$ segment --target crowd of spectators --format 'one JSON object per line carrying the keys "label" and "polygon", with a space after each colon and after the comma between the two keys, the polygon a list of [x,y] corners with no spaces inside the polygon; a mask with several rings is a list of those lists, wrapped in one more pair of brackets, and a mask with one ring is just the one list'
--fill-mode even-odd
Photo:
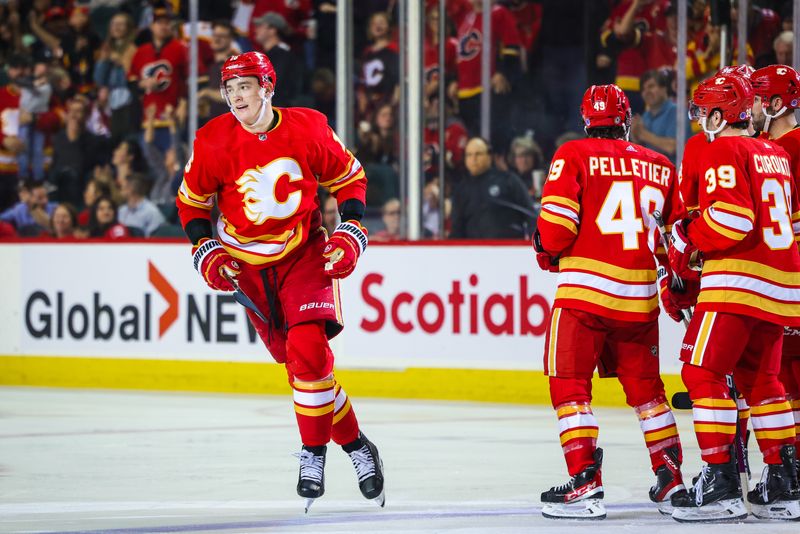
{"label": "crowd of spectators", "polygon": [[[627,92],[635,113],[630,138],[675,159],[677,5],[669,0],[493,0],[490,13],[483,13],[483,0],[446,0],[446,35],[439,35],[439,0],[424,0],[424,177],[422,225],[425,237],[523,238],[535,224],[541,187],[551,154],[564,142],[582,136],[578,107],[584,90],[591,83],[616,83]],[[174,200],[190,150],[187,144],[188,2],[179,0],[10,0],[0,3],[0,77],[0,235],[51,236],[58,238],[180,236]],[[229,56],[253,49],[268,53],[278,77],[274,106],[307,106],[321,111],[336,128],[336,0],[222,0],[199,3],[198,110],[200,124],[229,111],[219,92],[220,67]],[[410,216],[402,205],[398,121],[401,78],[397,0],[354,0],[354,149],[370,180],[367,201],[375,239],[389,241],[403,238],[403,219]],[[792,1],[748,1],[747,61],[756,66],[792,62]],[[687,77],[690,87],[718,70],[721,47],[737,58],[736,1],[733,7],[730,43],[723,43],[708,0],[688,0]],[[483,19],[491,29],[491,85],[482,87],[480,71]],[[492,117],[488,139],[481,139],[480,101],[484,91],[489,91]],[[326,226],[336,226],[336,203],[323,195],[320,208]],[[440,206],[439,158],[445,158],[444,206]],[[466,159],[468,140],[479,153],[477,167]],[[439,84],[444,84],[446,116],[439,117]],[[445,66],[439,66],[439,40],[444,41]],[[439,122],[445,129],[445,147],[439,147]]]}

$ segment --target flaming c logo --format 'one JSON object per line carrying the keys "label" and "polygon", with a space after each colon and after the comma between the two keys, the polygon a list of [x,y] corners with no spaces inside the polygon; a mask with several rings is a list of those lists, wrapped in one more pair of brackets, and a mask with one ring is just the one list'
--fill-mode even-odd
{"label": "flaming c logo", "polygon": [[163,337],[167,330],[174,324],[178,317],[179,305],[179,296],[176,290],[158,270],[152,262],[148,261],[148,277],[150,282],[153,286],[161,295],[167,303],[168,307],[159,318],[159,338]]}

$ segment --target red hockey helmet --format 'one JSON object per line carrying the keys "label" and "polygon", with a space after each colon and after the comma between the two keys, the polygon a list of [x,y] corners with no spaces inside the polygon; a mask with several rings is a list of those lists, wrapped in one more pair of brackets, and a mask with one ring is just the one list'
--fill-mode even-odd
{"label": "red hockey helmet", "polygon": [[[264,88],[269,92],[274,91],[277,82],[274,68],[268,57],[264,54],[259,52],[252,51],[246,53],[229,57],[225,62],[221,70],[220,89],[224,94],[225,84],[229,79],[252,76],[257,78],[260,86]],[[267,84],[271,84],[271,89]]]}
{"label": "red hockey helmet", "polygon": [[608,85],[593,85],[587,89],[583,97],[580,109],[585,128],[622,126],[627,133],[631,120],[630,104],[626,95],[617,85],[610,84]]}
{"label": "red hockey helmet", "polygon": [[721,68],[715,75],[737,75],[745,78],[746,79],[750,80],[752,75],[756,71],[752,66],[745,64],[740,65],[732,66],[726,66]]}
{"label": "red hockey helmet", "polygon": [[756,96],[760,97],[764,103],[769,103],[772,98],[776,96],[781,97],[784,106],[788,109],[792,109],[800,107],[800,76],[796,70],[791,67],[784,65],[772,65],[756,70],[751,78],[751,83]]}
{"label": "red hockey helmet", "polygon": [[690,104],[689,114],[692,119],[705,119],[715,110],[722,112],[723,120],[728,124],[751,120],[754,97],[753,89],[748,80],[738,75],[733,74],[729,75],[717,75],[701,82],[695,91]]}

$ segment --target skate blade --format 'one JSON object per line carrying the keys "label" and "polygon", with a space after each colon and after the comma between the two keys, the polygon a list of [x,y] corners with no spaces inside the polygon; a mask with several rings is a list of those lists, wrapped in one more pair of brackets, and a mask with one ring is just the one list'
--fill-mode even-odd
{"label": "skate blade", "polygon": [[684,492],[686,491],[685,487],[682,483],[673,488],[666,494],[662,500],[656,503],[658,511],[663,515],[667,515],[671,516],[675,508],[671,505],[671,496],[676,493],[683,491]]}
{"label": "skate blade", "polygon": [[304,513],[306,513],[307,514],[311,506],[314,502],[317,499],[313,498],[306,498],[305,501],[305,506]]}
{"label": "skate blade", "polygon": [[800,521],[800,501],[778,501],[768,505],[751,504],[753,515],[760,519],[791,521]]}
{"label": "skate blade", "polygon": [[701,507],[675,507],[672,518],[679,522],[740,522],[747,518],[748,513],[742,498],[723,500],[708,504]]}
{"label": "skate blade", "polygon": [[671,516],[675,509],[668,500],[667,502],[663,502],[657,503],[657,508],[660,514],[667,516]]}
{"label": "skate blade", "polygon": [[599,520],[606,519],[606,509],[600,499],[587,499],[587,500],[569,504],[559,504],[547,503],[543,505],[541,512],[544,518],[553,519]]}
{"label": "skate blade", "polygon": [[370,500],[382,508],[385,506],[385,490],[382,490],[380,494],[376,497]]}

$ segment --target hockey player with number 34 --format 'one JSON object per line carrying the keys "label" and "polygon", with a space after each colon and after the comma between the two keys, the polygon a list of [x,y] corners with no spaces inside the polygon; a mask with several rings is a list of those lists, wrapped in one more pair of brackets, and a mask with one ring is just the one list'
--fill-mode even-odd
{"label": "hockey player with number 34", "polygon": [[687,493],[672,496],[673,518],[683,522],[743,520],[747,515],[737,469],[731,452],[737,425],[737,402],[730,397],[725,375],[733,375],[737,386],[750,406],[752,426],[766,465],[762,479],[747,496],[755,516],[770,519],[800,519],[800,503],[795,466],[793,417],[778,375],[784,325],[800,325],[800,260],[790,217],[797,200],[788,156],[782,148],[764,139],[755,139],[748,136],[754,98],[752,86],[746,78],[733,74],[719,74],[701,83],[694,93],[690,108],[710,141],[696,163],[700,179],[697,198],[699,218],[677,220],[672,227],[673,246],[669,250],[669,261],[677,276],[701,281],[697,305],[681,346],[682,377],[692,399],[694,424],[702,459],[707,463]]}
{"label": "hockey player with number 34", "polygon": [[[216,117],[199,130],[177,199],[180,220],[192,244],[194,267],[212,289],[233,292],[235,282],[256,305],[266,322],[248,308],[248,317],[276,362],[284,364],[292,388],[297,422],[302,443],[297,494],[306,499],[306,508],[324,493],[324,472],[327,444],[332,439],[350,455],[363,496],[384,505],[384,474],[377,448],[361,433],[351,402],[333,375],[334,357],[327,341],[343,329],[337,280],[350,274],[367,245],[367,230],[359,223],[365,211],[366,176],[359,162],[338,139],[321,113],[305,108],[272,108],[271,100],[277,85],[274,68],[265,54],[252,52],[230,57],[222,67],[220,90],[232,113]],[[326,187],[337,200],[342,221],[328,239],[322,226],[317,187]],[[217,224],[218,239],[212,238],[211,211],[215,201],[221,214]]]}
{"label": "hockey player with number 34", "polygon": [[[617,377],[638,418],[657,481],[648,494],[662,513],[670,513],[670,496],[685,492],[680,470],[682,451],[675,420],[667,401],[659,370],[658,292],[671,283],[662,252],[660,269],[656,270],[655,224],[649,216],[657,209],[669,218],[678,204],[674,165],[663,155],[628,141],[631,113],[627,96],[615,85],[590,86],[583,97],[581,112],[588,138],[567,143],[556,152],[543,188],[542,207],[533,241],[541,269],[559,273],[555,301],[545,343],[544,368],[549,380],[551,401],[558,417],[560,440],[571,480],[542,493],[543,515],[550,518],[603,519],[606,515],[601,477],[602,449],[596,447],[599,429],[591,407],[592,376],[596,367],[601,377]],[[680,306],[664,299],[665,309],[676,319]]]}

